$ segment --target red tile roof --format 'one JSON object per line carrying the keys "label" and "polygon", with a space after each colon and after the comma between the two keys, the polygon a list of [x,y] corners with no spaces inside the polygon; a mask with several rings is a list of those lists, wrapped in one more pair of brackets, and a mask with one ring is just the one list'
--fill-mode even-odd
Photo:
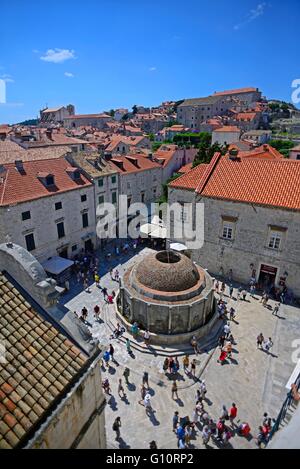
{"label": "red tile roof", "polygon": [[184,174],[190,171],[192,168],[193,163],[189,163],[181,167],[178,171],[178,173]]}
{"label": "red tile roof", "polygon": [[225,200],[230,200],[255,204],[272,206],[291,209],[300,210],[300,162],[286,159],[278,159],[274,160],[249,158],[238,158],[234,161],[230,159],[228,155],[222,156],[216,153],[203,177],[195,191],[205,197],[217,198]]}
{"label": "red tile roof", "polygon": [[[121,174],[141,172],[142,171],[146,171],[152,169],[159,168],[160,166],[158,163],[151,160],[143,155],[139,154],[131,154],[126,156],[120,155],[116,158],[111,158],[110,162],[113,168]],[[137,165],[134,164],[132,160],[136,159]]]}
{"label": "red tile roof", "polygon": [[71,115],[64,118],[64,119],[68,119],[75,120],[73,119],[91,118],[111,118],[111,116],[107,114],[103,113],[98,113],[100,114],[93,114],[75,115]]}
{"label": "red tile roof", "polygon": [[201,164],[197,166],[170,183],[168,187],[180,189],[191,190],[195,191],[201,180],[208,166],[208,164]]}
{"label": "red tile roof", "polygon": [[225,126],[218,128],[213,131],[215,132],[240,132],[240,129],[238,127],[234,126]]}
{"label": "red tile roof", "polygon": [[270,160],[268,154],[255,151],[244,156],[240,156],[235,160],[230,159],[229,155],[221,156],[219,152],[215,154],[209,165],[201,165],[193,169],[171,183],[170,187],[179,189],[194,190],[203,197],[214,198],[282,208],[287,209],[300,210],[300,161],[286,159],[274,154]]}
{"label": "red tile roof", "polygon": [[239,151],[238,156],[244,158],[248,158],[273,159],[278,160],[284,159],[284,156],[277,150],[271,146],[267,144],[264,144],[264,145],[248,151]]}
{"label": "red tile roof", "polygon": [[257,113],[255,112],[241,112],[243,113],[238,113],[235,117],[236,120],[241,121],[251,121],[255,119],[257,115]]}
{"label": "red tile roof", "polygon": [[258,90],[257,88],[253,88],[249,87],[251,88],[245,88],[230,90],[220,92],[216,92],[215,91],[214,96],[218,96],[236,94],[240,94],[244,93],[257,92]]}
{"label": "red tile roof", "polygon": [[6,351],[6,363],[0,363],[0,449],[8,449],[23,445],[28,433],[38,429],[42,420],[50,414],[52,405],[65,397],[69,384],[78,378],[83,366],[87,363],[87,359],[76,346],[54,327],[40,316],[35,310],[25,299],[16,287],[11,284],[4,274],[0,274],[0,338],[5,341]]}
{"label": "red tile roof", "polygon": [[[4,206],[16,203],[20,203],[45,197],[73,190],[91,186],[92,184],[82,173],[79,180],[73,180],[66,170],[70,165],[64,158],[59,159],[54,159],[39,161],[23,162],[24,171],[20,172],[16,169],[14,164],[3,165],[5,171],[1,174],[3,181],[0,185],[0,206]],[[50,173],[54,175],[55,179],[55,186],[47,189],[42,182],[37,177],[39,173]]]}

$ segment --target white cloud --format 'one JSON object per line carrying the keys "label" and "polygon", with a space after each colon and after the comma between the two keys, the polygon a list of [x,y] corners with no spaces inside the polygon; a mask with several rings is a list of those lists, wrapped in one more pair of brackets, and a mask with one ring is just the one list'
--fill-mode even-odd
{"label": "white cloud", "polygon": [[74,50],[64,49],[59,49],[55,48],[57,49],[48,49],[44,55],[40,57],[40,59],[47,62],[56,63],[62,63],[66,61],[71,59],[75,59],[75,52]]}
{"label": "white cloud", "polygon": [[4,74],[0,76],[0,80],[1,79],[7,83],[14,83],[14,79],[9,75],[8,74]]}
{"label": "white cloud", "polygon": [[74,76],[74,74],[70,72],[65,72],[64,75],[69,78],[73,78]]}
{"label": "white cloud", "polygon": [[151,72],[155,71],[158,69],[154,66],[152,67],[150,67],[149,70]]}
{"label": "white cloud", "polygon": [[257,5],[255,9],[251,9],[246,18],[244,21],[234,26],[234,30],[238,30],[242,28],[244,26],[254,21],[258,18],[264,15],[266,10],[268,6],[266,2],[262,2]]}

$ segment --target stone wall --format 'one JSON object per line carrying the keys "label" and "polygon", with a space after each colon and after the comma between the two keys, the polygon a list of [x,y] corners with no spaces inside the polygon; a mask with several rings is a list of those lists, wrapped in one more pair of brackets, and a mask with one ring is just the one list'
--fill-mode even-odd
{"label": "stone wall", "polygon": [[[300,264],[300,212],[243,203],[214,199],[196,197],[194,192],[185,190],[169,189],[169,199],[172,203],[176,201],[187,202],[203,202],[205,207],[204,230],[204,248],[192,251],[192,259],[201,265],[214,275],[224,272],[225,277],[232,268],[234,280],[244,283],[249,283],[253,268],[256,272],[256,280],[258,280],[260,269],[262,264],[277,268],[275,284],[278,285],[280,278],[286,271],[288,274],[286,283],[288,288],[292,290],[295,296],[300,296],[300,286],[299,282]],[[268,238],[270,231],[270,226],[278,226],[288,229],[283,233],[281,245],[279,250],[268,248]],[[233,240],[226,240],[222,238],[223,216],[236,218]]]}
{"label": "stone wall", "polygon": [[88,370],[80,381],[71,391],[52,414],[30,442],[28,443],[27,448],[34,449],[66,449],[70,448],[79,449],[106,449],[105,420],[104,414],[105,400],[102,390],[101,371],[100,361],[98,359]]}
{"label": "stone wall", "polygon": [[[95,244],[96,237],[95,210],[94,188],[90,186],[82,189],[74,190],[51,196],[27,202],[0,208],[0,243],[6,242],[6,235],[10,234],[12,242],[26,248],[25,235],[30,233],[34,234],[36,249],[31,253],[41,262],[57,255],[63,250],[67,248],[69,257],[73,256],[84,248],[85,237],[90,233],[94,233],[91,238]],[[57,222],[64,221],[65,234],[64,238],[58,239],[57,226]],[[88,211],[89,225],[87,228],[83,228],[82,221],[82,213],[84,210]],[[32,217],[28,220],[22,222],[22,212],[30,211]],[[62,202],[62,210],[55,210],[55,202]],[[87,202],[81,202],[81,195],[87,194]],[[74,252],[71,248],[75,245],[78,247]]]}

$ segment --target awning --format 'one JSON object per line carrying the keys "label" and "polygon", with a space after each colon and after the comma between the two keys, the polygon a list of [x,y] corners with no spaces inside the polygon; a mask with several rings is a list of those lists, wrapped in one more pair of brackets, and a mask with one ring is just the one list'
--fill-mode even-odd
{"label": "awning", "polygon": [[178,252],[187,250],[188,248],[184,244],[178,243],[171,243],[170,245],[170,249],[175,250],[173,251],[178,251]]}
{"label": "awning", "polygon": [[141,226],[140,228],[140,232],[149,236],[157,238],[166,239],[167,237],[167,230],[165,227],[164,223],[160,220],[158,216],[154,216],[152,219],[151,223],[147,223]]}
{"label": "awning", "polygon": [[42,266],[46,272],[47,272],[54,275],[58,275],[65,271],[67,269],[71,267],[74,263],[73,261],[57,256],[55,256],[50,259],[42,263]]}

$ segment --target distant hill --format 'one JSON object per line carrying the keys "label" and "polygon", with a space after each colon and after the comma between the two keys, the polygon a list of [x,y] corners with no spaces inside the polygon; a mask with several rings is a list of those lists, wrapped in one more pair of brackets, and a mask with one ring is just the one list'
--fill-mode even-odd
{"label": "distant hill", "polygon": [[38,125],[39,121],[38,119],[30,119],[26,120],[22,122],[17,123],[16,125],[29,126],[33,126]]}

